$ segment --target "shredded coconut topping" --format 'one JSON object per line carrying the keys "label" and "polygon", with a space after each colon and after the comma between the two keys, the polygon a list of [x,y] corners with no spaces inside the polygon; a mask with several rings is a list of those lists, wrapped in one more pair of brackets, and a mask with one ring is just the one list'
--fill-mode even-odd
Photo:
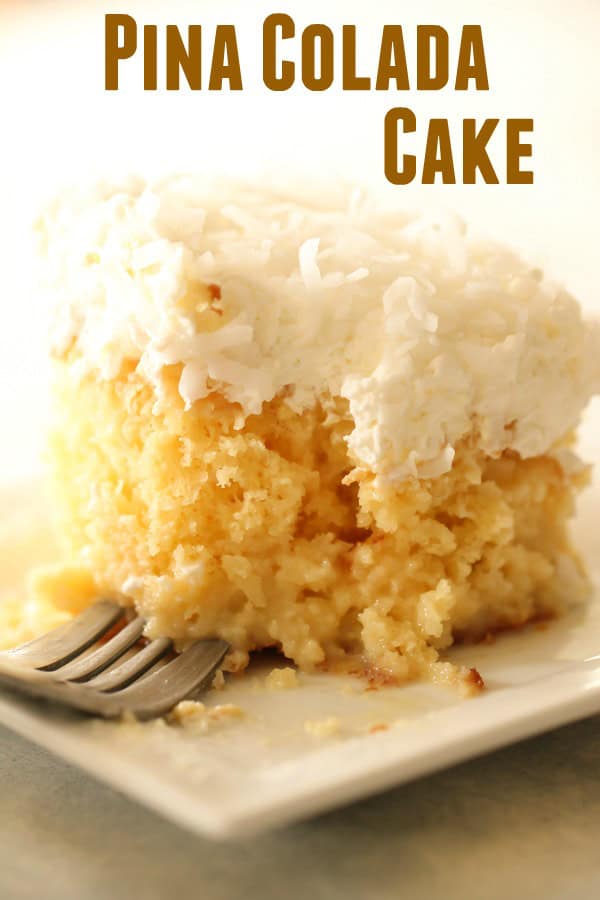
{"label": "shredded coconut topping", "polygon": [[591,395],[600,389],[600,327],[583,321],[575,300],[504,246],[470,239],[462,222],[449,215],[436,219],[381,208],[356,191],[343,203],[297,201],[272,191],[182,177],[151,186],[136,182],[56,206],[44,221],[48,278],[57,301],[52,343],[57,355],[74,346],[77,367],[107,380],[116,376],[125,360],[134,360],[161,400],[163,367],[181,363],[180,393],[188,406],[216,390],[241,407],[240,422],[282,391],[291,407],[302,411],[324,392],[346,397],[355,424],[347,442],[358,465],[387,480],[437,476],[451,468],[456,441],[475,428],[485,451],[493,455],[510,447],[525,457],[545,452],[575,423]]}

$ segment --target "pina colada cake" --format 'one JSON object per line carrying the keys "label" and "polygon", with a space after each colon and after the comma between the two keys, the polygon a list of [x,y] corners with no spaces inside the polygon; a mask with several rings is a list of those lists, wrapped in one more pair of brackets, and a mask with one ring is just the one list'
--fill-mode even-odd
{"label": "pina colada cake", "polygon": [[600,384],[599,327],[584,321],[574,298],[503,246],[470,238],[460,220],[390,211],[355,190],[341,200],[294,198],[271,189],[182,177],[156,184],[132,183],[58,205],[43,221],[47,276],[57,301],[51,347],[55,363],[54,408],[50,452],[58,533],[64,543],[64,567],[38,577],[37,595],[72,612],[106,594],[134,607],[147,619],[149,635],[169,635],[181,644],[203,636],[221,636],[230,643],[229,669],[244,668],[252,650],[274,646],[303,669],[346,669],[397,682],[422,677],[477,686],[479,677],[443,658],[449,645],[557,614],[586,594],[586,578],[566,531],[577,493],[588,473],[571,446],[580,413]]}

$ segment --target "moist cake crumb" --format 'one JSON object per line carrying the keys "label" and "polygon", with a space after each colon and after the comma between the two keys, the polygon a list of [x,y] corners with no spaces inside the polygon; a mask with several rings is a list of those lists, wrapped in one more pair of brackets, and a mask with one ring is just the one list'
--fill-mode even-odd
{"label": "moist cake crumb", "polygon": [[213,707],[207,706],[199,701],[185,700],[179,702],[166,718],[169,723],[192,729],[197,732],[206,733],[213,725],[229,720],[243,717],[243,710],[235,704],[221,704]]}
{"label": "moist cake crumb", "polygon": [[298,678],[296,670],[290,667],[285,667],[281,668],[273,668],[269,674],[265,677],[265,686],[271,690],[284,690],[293,688],[298,686]]}
{"label": "moist cake crumb", "polygon": [[212,689],[216,690],[220,690],[224,689],[225,685],[225,681],[224,674],[220,668],[215,674],[211,685]]}

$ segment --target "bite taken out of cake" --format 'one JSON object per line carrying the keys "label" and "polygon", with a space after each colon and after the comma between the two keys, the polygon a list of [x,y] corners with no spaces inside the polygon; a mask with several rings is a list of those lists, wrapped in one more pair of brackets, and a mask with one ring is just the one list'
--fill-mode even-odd
{"label": "bite taken out of cake", "polygon": [[50,452],[58,532],[64,540],[65,570],[38,580],[49,602],[61,603],[66,578],[84,579],[84,600],[108,594],[136,607],[148,621],[149,635],[169,635],[179,642],[217,634],[230,642],[229,669],[244,668],[252,650],[274,646],[303,669],[347,669],[394,682],[424,677],[476,687],[477,678],[443,658],[450,644],[557,614],[586,595],[586,577],[567,536],[567,523],[588,471],[572,450],[574,428],[586,403],[600,385],[599,327],[584,321],[574,299],[501,245],[472,239],[451,215],[437,220],[383,208],[356,191],[343,202],[297,200],[271,190],[183,176],[152,185],[135,182],[55,206],[42,224],[48,279],[57,303],[51,349],[55,360],[54,413]]}

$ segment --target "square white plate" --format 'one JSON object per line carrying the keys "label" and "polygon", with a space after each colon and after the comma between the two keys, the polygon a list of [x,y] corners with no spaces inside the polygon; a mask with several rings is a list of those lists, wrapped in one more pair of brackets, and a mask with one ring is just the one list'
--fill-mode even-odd
{"label": "square white plate", "polygon": [[[299,686],[288,690],[267,690],[264,678],[274,661],[259,661],[246,676],[231,679],[224,690],[207,694],[206,704],[237,703],[244,711],[243,718],[219,723],[203,735],[160,723],[122,725],[88,720],[1,692],[0,721],[184,826],[214,838],[241,836],[303,817],[401,783],[519,739],[600,711],[600,655],[600,593],[597,589],[591,604],[557,622],[501,636],[494,644],[463,647],[452,652],[452,657],[481,671],[488,689],[475,699],[462,700],[450,691],[422,684],[369,691],[359,680],[325,675],[301,676]],[[595,584],[599,585],[600,537],[597,512],[600,489],[598,481],[583,497],[575,531]],[[339,733],[320,739],[305,729],[305,722],[320,722],[331,717],[339,719]],[[583,449],[588,459],[597,458],[596,417],[589,417]],[[3,531],[2,557],[7,561],[12,556]],[[25,560],[22,544],[14,554]]]}

